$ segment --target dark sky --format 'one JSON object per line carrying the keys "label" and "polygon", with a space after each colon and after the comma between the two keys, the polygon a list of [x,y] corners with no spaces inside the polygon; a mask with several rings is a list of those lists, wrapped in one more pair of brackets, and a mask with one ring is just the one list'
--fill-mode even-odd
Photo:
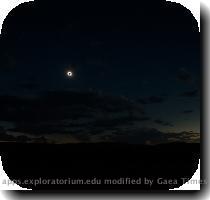
{"label": "dark sky", "polygon": [[[1,38],[0,61],[0,106],[2,111],[0,123],[6,130],[10,131],[36,135],[48,135],[52,133],[57,136],[65,132],[64,141],[68,137],[83,141],[121,141],[125,137],[128,142],[131,134],[133,139],[139,131],[148,135],[152,131],[152,139],[157,136],[156,140],[162,141],[162,135],[166,133],[174,134],[171,140],[179,133],[184,132],[178,139],[185,141],[183,135],[189,134],[189,142],[193,137],[200,138],[194,133],[200,133],[200,88],[199,84],[201,67],[200,60],[200,37],[196,21],[189,10],[177,4],[154,1],[153,5],[127,3],[89,2],[65,3],[58,5],[48,4],[47,0],[34,3],[25,3],[12,10],[4,22]],[[82,129],[80,133],[75,134],[71,124],[77,118],[78,132]],[[69,77],[65,74],[69,70],[73,71],[73,76]],[[148,140],[141,136],[139,142]],[[57,127],[51,131],[52,124]],[[109,121],[116,122],[110,125]],[[114,140],[119,135],[120,139]],[[90,128],[88,123],[92,123]]]}

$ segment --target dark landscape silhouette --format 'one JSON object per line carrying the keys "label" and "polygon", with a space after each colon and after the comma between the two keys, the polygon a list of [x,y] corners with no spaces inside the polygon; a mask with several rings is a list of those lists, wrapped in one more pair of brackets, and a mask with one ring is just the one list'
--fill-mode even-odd
{"label": "dark landscape silhouette", "polygon": [[[145,184],[137,185],[124,185],[120,184],[104,185],[105,184],[87,185],[83,184],[73,185],[69,184],[53,185],[40,184],[36,185],[30,184],[26,185],[22,184],[21,186],[37,189],[64,189],[75,190],[90,189],[94,190],[98,189],[115,190],[121,189],[130,190],[144,190],[159,189],[163,190],[175,188],[183,185],[183,178],[187,179],[191,179],[198,167],[198,163],[200,156],[200,145],[196,144],[176,143],[157,145],[152,146],[148,145],[136,145],[108,143],[90,144],[67,144],[63,145],[31,144],[15,144],[10,144],[1,145],[0,151],[1,150],[3,157],[4,168],[11,180],[38,179],[53,179],[60,178],[83,179],[83,180],[95,178],[103,180],[107,179],[132,178],[136,179],[145,177],[154,180],[154,184],[151,186]],[[177,180],[177,184],[156,184],[158,178],[162,178],[168,180]]]}

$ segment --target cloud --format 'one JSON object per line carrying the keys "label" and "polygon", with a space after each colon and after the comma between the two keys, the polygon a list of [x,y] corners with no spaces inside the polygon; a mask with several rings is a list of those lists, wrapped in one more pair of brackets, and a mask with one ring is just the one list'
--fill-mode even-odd
{"label": "cloud", "polygon": [[175,133],[177,132],[171,133],[167,133],[166,136],[168,139],[166,139],[170,142],[178,142],[193,143],[200,143],[200,133],[196,133],[191,131],[187,132],[189,131],[182,131],[184,132]]}
{"label": "cloud", "polygon": [[0,142],[9,142],[26,143],[49,143],[51,142],[47,137],[43,136],[33,136],[31,135],[26,133],[16,132],[7,131],[3,129],[0,126]]}
{"label": "cloud", "polygon": [[19,142],[23,143],[28,142],[31,140],[28,136],[24,135],[16,135],[18,136],[12,135],[7,133],[5,129],[4,131],[4,128],[0,127],[0,142]]}
{"label": "cloud", "polygon": [[157,119],[153,121],[157,124],[163,125],[161,126],[166,126],[173,127],[174,125],[169,122],[168,122],[161,120]]}
{"label": "cloud", "polygon": [[143,127],[139,128],[132,128],[127,128],[117,129],[114,131],[110,131],[104,130],[104,132],[97,134],[85,133],[81,133],[77,135],[65,134],[60,133],[58,134],[46,134],[45,136],[33,137],[24,135],[14,136],[7,134],[0,134],[0,141],[28,143],[51,143],[55,144],[76,143],[108,143],[143,144],[158,144],[171,142],[200,143],[200,133],[195,133],[191,131],[190,132],[184,131],[186,132],[181,132],[175,133],[177,132],[170,133],[162,132],[156,129],[152,128],[147,128]]}
{"label": "cloud", "polygon": [[183,97],[187,97],[192,98],[197,97],[199,92],[197,89],[193,89],[195,90],[186,91],[179,95],[179,96]]}
{"label": "cloud", "polygon": [[137,101],[142,104],[149,104],[162,103],[166,100],[165,99],[161,97],[157,96],[151,96],[149,97],[143,98],[139,98]]}
{"label": "cloud", "polygon": [[32,140],[28,137],[24,135],[20,135],[20,136],[15,137],[16,142],[20,142],[23,143],[31,141]]}
{"label": "cloud", "polygon": [[[181,134],[177,134],[169,135],[151,127],[151,118],[147,116],[142,106],[132,100],[121,97],[110,96],[100,93],[92,91],[53,91],[46,94],[34,97],[23,97],[25,98],[2,96],[0,98],[0,107],[4,114],[0,116],[6,121],[14,122],[14,127],[1,134],[3,139],[7,139],[11,141],[25,142],[46,143],[90,143],[101,142],[153,144],[168,142],[178,139],[181,141],[181,139],[189,138],[189,141],[198,140],[198,137],[192,133],[189,134],[190,138]],[[163,126],[174,126],[170,123],[159,119],[152,121]]]}
{"label": "cloud", "polygon": [[182,83],[189,84],[193,83],[193,79],[191,74],[184,68],[181,68],[178,72],[177,77],[176,77],[178,81]]}
{"label": "cloud", "polygon": [[195,143],[199,143],[200,141],[200,135],[199,133],[189,132],[180,132],[176,133],[176,132],[172,133],[162,132],[154,128],[150,128],[142,127],[140,128],[132,128],[128,130],[126,129],[120,129],[112,133],[108,132],[103,133],[105,134],[95,135],[91,135],[89,138],[91,143],[92,142],[106,142],[119,143],[140,144],[156,144],[172,142],[176,142]]}
{"label": "cloud", "polygon": [[14,137],[10,135],[6,134],[5,130],[1,127],[0,128],[0,142],[5,141],[15,141],[15,137]]}
{"label": "cloud", "polygon": [[139,128],[132,127],[134,128],[130,128],[129,130],[125,128],[119,129],[112,133],[108,132],[106,132],[103,134],[99,135],[95,135],[90,137],[92,142],[105,142],[120,143],[139,144],[145,144],[149,141],[154,144],[158,143],[162,143],[167,141],[167,139],[163,133],[155,129],[151,128],[147,128],[143,127]]}
{"label": "cloud", "polygon": [[3,121],[16,121],[16,122],[25,120],[30,123],[43,121],[56,120],[73,119],[90,118],[103,116],[115,114],[116,115],[136,115],[137,112],[139,116],[144,116],[144,110],[141,105],[138,104],[122,97],[118,97],[103,95],[99,93],[90,91],[86,92],[70,91],[56,91],[54,92],[50,92],[46,94],[35,97],[22,97],[22,98],[15,96],[0,96],[0,102],[1,114],[0,119]]}
{"label": "cloud", "polygon": [[189,114],[193,112],[193,110],[185,110],[181,113],[184,114]]}
{"label": "cloud", "polygon": [[95,132],[96,128],[105,129],[112,129],[117,126],[123,124],[131,124],[136,121],[141,122],[147,121],[150,119],[145,114],[143,107],[137,103],[123,97],[118,97],[106,95],[93,91],[79,91],[74,90],[70,91],[51,91],[46,94],[35,97],[27,97],[21,98],[14,96],[0,96],[0,106],[2,113],[0,119],[4,121],[15,122],[15,127],[13,131],[40,135],[62,133],[78,134],[80,132]]}

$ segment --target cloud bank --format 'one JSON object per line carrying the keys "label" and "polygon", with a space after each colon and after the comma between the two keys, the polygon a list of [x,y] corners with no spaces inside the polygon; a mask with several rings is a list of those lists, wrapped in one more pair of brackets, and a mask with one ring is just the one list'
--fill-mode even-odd
{"label": "cloud bank", "polygon": [[[170,134],[162,132],[152,127],[154,123],[164,126],[172,126],[174,125],[161,119],[154,120],[146,114],[144,107],[139,103],[123,97],[106,95],[95,91],[83,91],[70,90],[66,91],[51,91],[47,93],[35,96],[20,97],[16,96],[0,96],[0,108],[2,112],[0,120],[14,123],[14,127],[7,130],[2,130],[0,136],[0,140],[5,141],[52,143],[91,143],[102,142],[152,144],[162,143],[174,141],[198,141],[199,135],[191,132]],[[156,102],[161,100],[156,98],[150,98],[150,102]]]}

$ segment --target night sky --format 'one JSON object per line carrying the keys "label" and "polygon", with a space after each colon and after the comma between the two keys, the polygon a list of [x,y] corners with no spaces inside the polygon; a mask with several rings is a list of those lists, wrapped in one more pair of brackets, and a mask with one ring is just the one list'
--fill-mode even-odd
{"label": "night sky", "polygon": [[[111,4],[101,1],[97,3],[68,3],[60,5],[47,4],[47,0],[34,3],[25,3],[12,10],[4,22],[0,45],[0,141],[7,141],[46,142],[53,143],[106,142],[140,143],[149,144],[167,142],[199,142],[200,134],[200,74],[201,69],[200,54],[200,37],[196,21],[190,11],[180,5],[173,3],[156,2],[153,6],[144,4],[135,5],[130,3]],[[67,76],[68,71],[72,72],[72,76]]]}

